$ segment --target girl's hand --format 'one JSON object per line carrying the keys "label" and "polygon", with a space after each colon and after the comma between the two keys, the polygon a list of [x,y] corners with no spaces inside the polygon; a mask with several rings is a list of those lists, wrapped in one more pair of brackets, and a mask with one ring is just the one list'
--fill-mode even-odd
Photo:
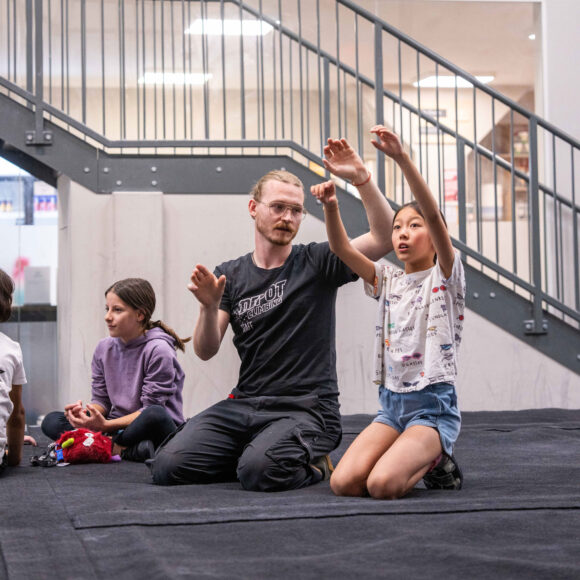
{"label": "girl's hand", "polygon": [[395,134],[382,125],[377,125],[372,128],[370,132],[376,134],[379,140],[372,140],[371,142],[375,148],[381,151],[389,157],[394,159],[404,153],[404,151],[399,139]]}
{"label": "girl's hand", "polygon": [[107,432],[108,422],[100,411],[96,406],[87,403],[87,407],[69,421],[76,428],[83,428],[98,432]]}
{"label": "girl's hand", "polygon": [[337,206],[338,202],[336,196],[336,192],[335,185],[333,181],[329,180],[329,181],[311,186],[311,191],[312,195],[316,197],[318,201],[319,201],[326,206]]}
{"label": "girl's hand", "polygon": [[203,265],[198,264],[193,270],[188,288],[203,306],[211,307],[219,306],[219,304],[225,288],[226,278],[223,274],[219,279]]}
{"label": "girl's hand", "polygon": [[26,445],[31,445],[35,447],[37,446],[37,443],[33,436],[28,435],[24,435],[23,444]]}
{"label": "girl's hand", "polygon": [[368,171],[359,155],[356,152],[348,143],[345,139],[328,139],[327,144],[324,148],[324,154],[327,159],[323,159],[324,166],[333,174],[354,183],[363,183],[368,176]]}
{"label": "girl's hand", "polygon": [[72,425],[74,420],[83,412],[82,401],[78,400],[77,402],[65,405],[64,412],[65,417]]}

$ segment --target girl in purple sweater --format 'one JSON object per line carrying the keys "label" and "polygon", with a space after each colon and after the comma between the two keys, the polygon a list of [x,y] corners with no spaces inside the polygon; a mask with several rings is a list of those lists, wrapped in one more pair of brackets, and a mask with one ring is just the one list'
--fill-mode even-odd
{"label": "girl in purple sweater", "polygon": [[66,431],[80,427],[109,434],[113,439],[113,454],[120,454],[124,460],[145,461],[153,456],[155,448],[184,421],[182,411],[182,394],[184,374],[176,356],[176,347],[184,351],[184,340],[161,321],[151,321],[156,302],[154,290],[148,281],[138,278],[128,278],[115,283],[106,291],[105,321],[111,335],[98,343],[92,361],[92,400],[84,408],[80,400],[65,406],[64,412],[57,411],[49,413],[42,422],[42,431],[54,441]]}

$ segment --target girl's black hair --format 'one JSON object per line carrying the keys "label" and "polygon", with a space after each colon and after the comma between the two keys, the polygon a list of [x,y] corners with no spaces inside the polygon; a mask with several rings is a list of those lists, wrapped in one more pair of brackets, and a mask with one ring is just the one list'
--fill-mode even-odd
{"label": "girl's black hair", "polygon": [[10,318],[11,314],[13,292],[15,287],[12,279],[4,270],[0,269],[0,322],[5,322]]}
{"label": "girl's black hair", "polygon": [[[407,208],[411,208],[417,213],[424,219],[425,219],[423,212],[419,204],[415,199],[411,201],[404,204],[395,212],[393,220],[393,224],[398,215],[402,210]],[[439,210],[442,219],[447,229],[448,227],[444,214]],[[437,259],[437,254],[435,253],[433,261],[435,265]]]}

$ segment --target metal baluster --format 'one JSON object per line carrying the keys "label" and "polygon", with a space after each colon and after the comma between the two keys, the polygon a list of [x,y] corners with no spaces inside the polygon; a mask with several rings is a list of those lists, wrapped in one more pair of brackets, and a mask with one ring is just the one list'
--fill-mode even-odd
{"label": "metal baluster", "polygon": [[[329,132],[323,132],[323,117],[326,121],[326,115],[322,108],[322,81],[320,41],[320,4],[319,0],[316,0],[316,10],[317,32],[317,54],[318,86],[318,106],[319,128],[319,137],[318,142],[321,147],[321,157],[322,155],[322,149],[324,145],[324,140],[329,137]],[[328,86],[327,70],[325,70],[324,85]],[[328,68],[328,64],[325,60],[324,66]],[[324,130],[328,131],[329,127],[327,125]],[[331,103],[327,102],[327,107],[329,107]]]}
{"label": "metal baluster", "polygon": [[441,168],[441,158],[440,135],[439,110],[439,76],[438,69],[439,65],[436,63],[435,71],[436,81],[436,118],[437,148],[437,183],[438,191],[439,207],[442,207]]}
{"label": "metal baluster", "polygon": [[561,298],[560,275],[560,256],[558,244],[558,235],[559,231],[558,218],[557,185],[556,166],[556,142],[554,133],[552,136],[552,165],[553,187],[554,197],[553,195],[554,233],[555,272],[556,290],[556,295],[559,300]]}
{"label": "metal baluster", "polygon": [[162,136],[164,140],[167,138],[166,121],[166,90],[165,73],[166,75],[165,66],[165,33],[164,35],[165,27],[165,0],[161,0],[160,4],[161,18],[160,44],[161,50],[161,68],[162,76],[161,74],[162,81],[161,86],[162,94],[161,92],[162,100]]}
{"label": "metal baluster", "polygon": [[[146,67],[147,54],[146,47],[146,18],[145,1],[143,1],[141,7],[142,36],[142,72],[144,81],[147,70]],[[143,82],[143,90],[142,88],[143,96],[143,138],[147,141],[147,86],[145,82]]]}
{"label": "metal baluster", "polygon": [[[189,84],[188,92],[189,94],[189,110],[190,132],[190,139],[194,140],[194,119],[193,96],[193,85]],[[190,33],[188,36],[188,70],[191,75],[193,70],[192,67],[193,62],[192,53],[192,36]],[[190,26],[192,21],[191,16],[191,6],[192,2],[188,0],[187,8],[188,12],[188,22]]]}
{"label": "metal baluster", "polygon": [[[203,76],[204,80],[207,78],[208,70],[208,40],[205,31],[205,24],[207,17],[207,8],[205,0],[201,0],[200,6],[202,26],[201,33],[202,55]],[[204,110],[204,131],[205,139],[209,139],[209,93],[208,82],[204,82],[203,88]]]}
{"label": "metal baluster", "polygon": [[52,92],[52,0],[48,0],[48,64],[49,86],[49,102],[51,105],[53,101]]}
{"label": "metal baluster", "polygon": [[575,196],[575,178],[574,155],[574,147],[572,144],[570,148],[571,152],[571,203],[572,215],[573,247],[574,275],[575,310],[580,310],[580,284],[578,246],[578,223]]}
{"label": "metal baluster", "polygon": [[174,140],[177,139],[176,131],[177,129],[176,106],[176,97],[177,99],[176,90],[176,79],[175,56],[175,42],[174,19],[174,2],[170,2],[171,34],[171,48],[172,70],[173,77],[172,90],[172,99],[173,121],[173,128],[172,137]]}
{"label": "metal baluster", "polygon": [[417,87],[418,129],[419,151],[419,171],[422,175],[423,171],[423,166],[422,143],[422,122],[425,123],[422,119],[421,102],[420,72],[420,55],[419,51],[416,51],[416,59],[417,81]]}
{"label": "metal baluster", "polygon": [[135,81],[136,103],[136,116],[137,136],[138,140],[141,140],[141,127],[140,123],[141,115],[141,100],[139,82],[139,6],[139,0],[136,0],[135,9],[135,69],[136,77]]}
{"label": "metal baluster", "polygon": [[[185,31],[186,18],[185,17],[185,7],[184,0],[181,0],[181,17],[182,27],[181,34],[182,44],[181,48],[182,52],[182,68],[185,79],[187,75],[186,54],[187,56],[185,38],[186,38]],[[182,94],[183,100],[183,138],[187,140],[187,121],[188,117],[187,110],[187,97],[188,87],[191,86],[191,82],[184,82]]]}
{"label": "metal baluster", "polygon": [[493,176],[494,198],[494,207],[495,229],[495,255],[496,263],[499,264],[499,239],[498,218],[499,214],[498,209],[497,175],[496,146],[496,141],[495,134],[496,136],[495,115],[495,100],[492,96],[492,118],[491,122],[492,126],[492,164]]}
{"label": "metal baluster", "polygon": [[[402,59],[401,42],[399,38],[397,45],[398,61],[398,78],[399,100],[399,124],[400,122],[399,131],[399,137],[402,145],[404,146],[405,141],[403,131],[403,118],[402,95]],[[404,195],[406,189],[405,184],[406,186],[403,172],[401,170],[401,189]]]}
{"label": "metal baluster", "polygon": [[[277,66],[276,43],[276,35],[274,32],[272,35],[272,57],[273,69],[272,73],[273,81],[273,107],[274,129],[274,139],[278,140],[278,101],[276,97],[277,93]],[[281,99],[283,99],[283,94],[281,94]]]}
{"label": "metal baluster", "polygon": [[532,229],[530,238],[531,242],[532,266],[532,276],[534,289],[533,304],[533,333],[543,333],[542,306],[542,282],[540,244],[541,234],[540,230],[539,207],[538,156],[537,137],[537,119],[532,116],[529,120],[530,185],[531,217],[531,225]]}
{"label": "metal baluster", "polygon": [[355,76],[356,102],[357,136],[357,147],[359,155],[363,158],[362,141],[362,119],[360,91],[359,66],[359,37],[358,16],[355,12],[355,59],[356,63]]}
{"label": "metal baluster", "polygon": [[477,109],[476,104],[476,87],[473,85],[473,121],[474,127],[473,131],[474,133],[474,164],[475,186],[476,225],[477,235],[477,248],[478,252],[482,253],[482,218],[480,204],[479,171],[479,160],[477,134],[477,124],[476,113]]}
{"label": "metal baluster", "polygon": [[65,84],[64,80],[65,60],[65,46],[64,42],[65,38],[64,5],[64,0],[61,0],[61,8],[60,12],[61,20],[61,40],[60,44],[61,52],[60,75],[61,73],[61,103],[60,107],[63,112],[65,109]]}
{"label": "metal baluster", "polygon": [[[222,89],[222,104],[223,126],[223,139],[227,141],[227,114],[226,91],[226,70],[225,47],[225,23],[224,4],[224,0],[220,0],[220,16],[222,25],[221,46]],[[240,28],[242,33],[242,28],[243,22],[240,22]]]}
{"label": "metal baluster", "polygon": [[[156,15],[156,11],[157,3],[151,3],[152,14],[151,25],[153,32],[153,71],[157,74],[157,28],[156,24],[157,20]],[[158,107],[157,103],[158,85],[156,78],[153,86],[154,108],[154,139],[158,140]]]}
{"label": "metal baluster", "polygon": [[104,13],[104,0],[101,0],[101,31],[101,81],[102,85],[101,90],[102,122],[102,132],[103,136],[106,136],[106,92],[105,94],[106,86],[105,61],[105,35],[104,30],[105,26],[104,24],[105,20]]}
{"label": "metal baluster", "polygon": [[121,100],[121,139],[126,139],[126,86],[125,63],[125,25],[124,2],[120,2],[119,8],[120,8],[119,22],[120,32],[120,43],[119,47],[120,55],[120,78]]}
{"label": "metal baluster", "polygon": [[299,83],[300,103],[299,101],[300,109],[300,133],[301,137],[300,144],[304,146],[304,108],[303,85],[302,53],[302,30],[301,7],[301,0],[297,0],[298,16],[298,30],[299,28],[298,37],[299,37],[298,44],[299,70]]}
{"label": "metal baluster", "polygon": [[[331,130],[330,125],[330,69],[329,71],[330,64],[328,59],[324,58],[324,64],[323,68],[324,74],[324,130],[325,138],[329,138]],[[325,174],[328,178],[329,174],[328,170],[325,170]],[[323,149],[326,141],[322,140],[322,147]],[[321,156],[323,156],[323,152],[322,150]]]}
{"label": "metal baluster", "polygon": [[81,20],[80,24],[81,34],[81,115],[82,121],[86,126],[86,95],[87,91],[86,80],[86,59],[87,55],[86,50],[86,38],[87,34],[86,25],[86,0],[81,0],[80,8],[80,16]]}
{"label": "metal baluster", "polygon": [[265,93],[265,85],[264,62],[264,55],[263,36],[261,33],[262,24],[263,20],[262,15],[262,0],[259,0],[259,11],[260,33],[258,37],[259,41],[259,58],[260,68],[259,72],[260,78],[260,83],[261,91],[260,89],[261,107],[262,129],[262,139],[266,139],[266,116]]}
{"label": "metal baluster", "polygon": [[[30,93],[34,93],[34,61],[33,57],[34,47],[34,14],[32,2],[34,0],[26,0],[25,11],[26,9],[26,35],[25,39],[26,45],[26,90]],[[14,7],[14,12],[15,20],[16,22],[16,7]],[[16,65],[15,68],[15,81],[17,80],[16,73]],[[16,31],[15,33],[15,42],[16,40]],[[15,54],[16,52],[16,45],[15,47]]]}
{"label": "metal baluster", "polygon": [[[340,138],[342,134],[342,118],[340,105],[341,101],[340,65],[340,32],[339,9],[339,5],[336,1],[335,6],[336,34],[336,46],[337,64],[336,68],[337,78],[337,104],[338,126],[338,138]],[[345,101],[346,99],[346,90],[345,92]],[[329,133],[326,137],[330,137]]]}
{"label": "metal baluster", "polygon": [[[246,139],[246,121],[245,98],[245,81],[244,58],[244,46],[243,35],[240,35],[240,63],[241,85],[241,90],[240,88],[241,96],[241,135],[242,139]],[[239,10],[239,18],[241,23],[243,18],[242,7],[240,3]]]}
{"label": "metal baluster", "polygon": [[281,32],[282,26],[282,19],[281,0],[278,0],[278,4],[279,36],[279,48],[280,70],[280,91],[281,97],[280,101],[281,113],[281,134],[283,140],[285,137],[285,114],[284,73],[283,50],[283,36]]}
{"label": "metal baluster", "polygon": [[467,238],[466,226],[467,218],[466,174],[465,151],[465,140],[459,136],[456,141],[457,153],[457,180],[458,196],[457,200],[458,206],[459,236],[460,241],[466,244]]}
{"label": "metal baluster", "polygon": [[44,123],[44,101],[43,70],[43,9],[42,0],[36,0],[35,5],[36,34],[35,35],[35,98],[35,124],[36,142],[41,142],[45,137],[48,138],[50,134],[43,135]]}
{"label": "metal baluster", "polygon": [[515,197],[516,199],[515,172],[514,141],[514,130],[513,109],[510,109],[510,160],[511,200],[512,232],[512,264],[513,272],[517,274],[517,242],[516,227],[517,221]]}
{"label": "metal baluster", "polygon": [[[384,90],[383,67],[383,63],[382,26],[376,22],[374,26],[374,46],[375,68],[375,98],[376,124],[384,125]],[[385,165],[384,154],[377,150],[376,153],[376,183],[381,191],[385,192]]]}

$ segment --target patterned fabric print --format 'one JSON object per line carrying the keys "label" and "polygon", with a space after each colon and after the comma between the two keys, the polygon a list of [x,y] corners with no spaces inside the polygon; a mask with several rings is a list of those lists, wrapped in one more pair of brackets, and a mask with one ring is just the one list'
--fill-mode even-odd
{"label": "patterned fabric print", "polygon": [[465,296],[465,280],[463,267],[458,253],[456,253],[451,276],[445,280],[438,264],[428,270],[407,275],[398,268],[375,263],[377,277],[374,285],[365,284],[365,292],[378,300],[378,317],[375,330],[374,372],[373,377],[374,382],[396,392],[408,392],[420,390],[430,384],[442,382],[455,383],[457,372],[457,356],[463,328]]}

